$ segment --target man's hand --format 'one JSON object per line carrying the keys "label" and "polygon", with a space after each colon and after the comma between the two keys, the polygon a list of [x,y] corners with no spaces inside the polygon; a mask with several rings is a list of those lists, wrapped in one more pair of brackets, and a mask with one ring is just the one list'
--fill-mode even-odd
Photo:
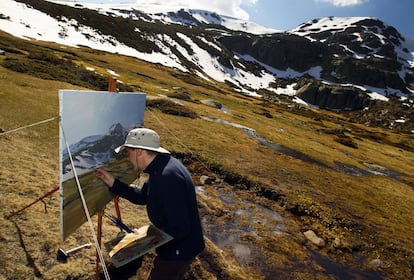
{"label": "man's hand", "polygon": [[108,171],[103,168],[98,168],[100,169],[95,170],[94,175],[95,173],[95,176],[102,180],[108,187],[112,187],[113,184],[115,180],[114,176]]}

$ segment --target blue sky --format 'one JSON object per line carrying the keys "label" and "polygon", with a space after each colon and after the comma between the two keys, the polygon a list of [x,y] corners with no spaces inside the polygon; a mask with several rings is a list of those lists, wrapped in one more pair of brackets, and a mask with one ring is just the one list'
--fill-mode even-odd
{"label": "blue sky", "polygon": [[210,10],[221,14],[249,20],[267,27],[282,30],[292,29],[300,24],[316,18],[331,16],[339,16],[343,17],[354,16],[366,16],[379,18],[387,24],[393,26],[404,35],[409,37],[414,38],[414,22],[413,18],[414,8],[414,0],[208,0],[210,1],[202,0],[76,0],[80,2],[103,3],[157,3],[161,5],[180,4],[185,8],[193,8]]}
{"label": "blue sky", "polygon": [[304,22],[317,18],[329,16],[366,16],[375,17],[380,19],[389,25],[393,26],[404,35],[414,38],[414,21],[413,17],[414,9],[414,0],[316,0],[257,0],[255,4],[242,5],[249,14],[250,20],[268,27],[279,28],[284,30],[291,29]]}

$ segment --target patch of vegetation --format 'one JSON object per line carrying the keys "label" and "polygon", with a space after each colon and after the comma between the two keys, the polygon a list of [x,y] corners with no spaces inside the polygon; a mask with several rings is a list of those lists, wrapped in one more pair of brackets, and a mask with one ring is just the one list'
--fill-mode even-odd
{"label": "patch of vegetation", "polygon": [[335,141],[346,146],[356,149],[358,149],[358,144],[349,136],[343,135],[342,135],[335,137],[334,140]]}
{"label": "patch of vegetation", "polygon": [[220,91],[221,90],[214,86],[209,84],[204,81],[197,78],[195,76],[184,73],[171,72],[170,75],[187,83],[191,85],[199,86],[205,89],[218,90]]}
{"label": "patch of vegetation", "polygon": [[300,217],[309,217],[316,220],[327,229],[337,228],[341,228],[356,231],[361,231],[363,228],[363,226],[352,221],[352,219],[343,215],[336,211],[333,207],[329,207],[318,202],[304,195],[297,195],[293,196],[289,195],[283,200],[283,204],[286,209],[292,213]]}
{"label": "patch of vegetation", "polygon": [[186,101],[191,101],[191,96],[189,92],[185,91],[176,91],[167,95],[171,98],[174,98]]}
{"label": "patch of vegetation", "polygon": [[222,179],[227,183],[233,186],[235,189],[247,191],[259,197],[263,197],[272,201],[277,202],[281,200],[284,196],[280,191],[269,186],[267,186],[259,182],[254,182],[245,176],[238,174],[233,171],[228,170],[219,163],[210,163],[209,168],[215,173],[221,176]]}
{"label": "patch of vegetation", "polygon": [[162,98],[164,99],[159,98],[161,99],[153,99],[147,100],[147,107],[157,109],[166,114],[190,118],[198,118],[198,114],[194,111],[182,105],[176,103],[176,102],[166,99]]}
{"label": "patch of vegetation", "polygon": [[[57,80],[92,89],[106,91],[108,86],[108,78],[90,71],[68,59],[60,58],[47,52],[39,52],[35,53],[31,53],[28,58],[7,58],[2,62],[2,66],[13,71],[30,75],[47,80]],[[118,84],[119,90],[122,91],[131,91],[133,90],[126,85]]]}
{"label": "patch of vegetation", "polygon": [[399,148],[407,151],[414,152],[414,139],[411,137],[404,137],[403,134],[398,133],[394,133],[391,131],[381,131],[365,129],[361,129],[361,128],[356,126],[352,126],[352,134],[356,137],[360,139],[368,139],[376,142],[381,144],[385,144]]}
{"label": "patch of vegetation", "polygon": [[31,60],[15,58],[6,58],[1,65],[13,71],[30,75],[47,80],[57,80],[97,90],[107,90],[107,79],[90,71],[83,69],[72,62],[64,59],[60,59],[50,55],[47,55],[41,60],[34,58],[29,59]]}
{"label": "patch of vegetation", "polygon": [[360,111],[344,112],[343,114],[348,117],[354,122],[360,123],[374,127],[380,127],[398,132],[410,134],[414,131],[414,107],[414,97],[412,96],[407,97],[406,101],[402,102],[398,97],[394,97],[391,93],[387,102],[383,101],[372,101],[370,107],[366,110]]}

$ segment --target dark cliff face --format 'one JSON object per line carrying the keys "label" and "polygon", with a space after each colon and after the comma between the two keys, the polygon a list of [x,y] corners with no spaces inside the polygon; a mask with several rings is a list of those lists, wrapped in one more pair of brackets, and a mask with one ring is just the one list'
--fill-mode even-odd
{"label": "dark cliff face", "polygon": [[326,45],[319,42],[313,42],[303,37],[291,34],[280,33],[282,34],[274,34],[266,36],[253,36],[239,35],[227,37],[222,37],[219,41],[227,48],[234,52],[241,54],[246,54],[250,55],[263,63],[280,70],[285,70],[290,68],[299,72],[307,71],[309,68],[323,64],[325,59],[330,58],[330,53],[329,49]]}
{"label": "dark cliff face", "polygon": [[125,128],[124,130],[123,126],[119,123],[112,125],[109,129],[108,135],[116,137],[123,139],[126,135]]}
{"label": "dark cliff face", "polygon": [[113,150],[117,147],[123,144],[127,133],[126,131],[121,124],[118,123],[111,126],[108,133],[102,137],[102,138],[95,142],[90,144],[89,151],[92,153],[108,153],[113,154]]}
{"label": "dark cliff face", "polygon": [[[313,83],[304,73],[312,67],[321,66],[320,79],[337,84],[342,84],[373,87],[383,89],[394,89],[409,94],[407,88],[414,79],[410,66],[405,58],[412,56],[404,46],[405,40],[396,29],[386,25],[381,20],[365,18],[348,26],[335,26],[330,29],[319,27],[319,20],[314,20],[298,27],[293,34],[287,32],[269,35],[256,35],[236,34],[232,36],[224,36],[219,39],[220,43],[233,52],[242,55],[249,55],[262,63],[280,70],[292,69],[303,73],[302,77],[297,77],[290,82],[297,82],[298,96],[307,102],[322,108],[337,110],[358,110],[370,104],[370,97],[356,86],[335,86],[322,84],[313,76]],[[304,78],[308,82],[303,82]],[[404,72],[409,74],[403,75]]]}
{"label": "dark cliff face", "polygon": [[297,96],[309,103],[318,106],[319,108],[331,110],[357,110],[362,109],[370,104],[370,98],[361,90],[351,87],[341,87],[324,84],[318,81],[314,81],[307,79],[302,79],[297,85],[298,89]]}
{"label": "dark cliff face", "polygon": [[[392,88],[405,91],[410,77],[400,77],[399,72],[408,65],[398,55],[399,49],[404,41],[403,37],[392,27],[386,27],[381,21],[373,19],[365,19],[352,26],[342,29],[333,30],[311,29],[311,33],[305,29],[310,24],[301,26],[296,33],[306,32],[306,37],[287,33],[281,33],[264,36],[239,34],[218,39],[228,50],[244,55],[250,55],[260,62],[281,70],[292,69],[300,72],[304,72],[315,66],[322,66],[321,78],[338,83],[350,83],[358,85],[366,85],[381,88]],[[407,50],[401,49],[401,51],[408,54]]]}

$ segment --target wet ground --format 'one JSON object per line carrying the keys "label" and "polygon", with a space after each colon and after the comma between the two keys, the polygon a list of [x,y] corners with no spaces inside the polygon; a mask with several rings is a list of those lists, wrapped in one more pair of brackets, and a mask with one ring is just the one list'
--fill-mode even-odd
{"label": "wet ground", "polygon": [[[280,214],[258,204],[241,198],[227,187],[220,186],[215,188],[216,194],[216,199],[220,200],[226,210],[225,218],[217,222],[217,217],[207,216],[203,216],[203,221],[205,235],[219,247],[223,250],[231,251],[241,266],[245,268],[249,267],[256,270],[268,279],[272,279],[272,266],[266,258],[262,248],[257,244],[247,241],[267,235],[273,235],[286,234],[284,231],[284,219]],[[200,193],[205,191],[203,187],[199,187]]]}
{"label": "wet ground", "polygon": [[353,176],[374,175],[378,175],[387,177],[399,181],[399,176],[404,175],[376,164],[368,163],[363,163],[367,167],[366,169],[360,168],[337,161],[335,162],[336,166],[331,166],[323,162],[313,158],[301,152],[282,145],[277,144],[270,141],[266,139],[261,136],[253,129],[245,126],[230,122],[217,118],[204,117],[205,119],[219,123],[236,127],[240,129],[248,135],[257,140],[260,144],[271,148],[275,151],[281,154],[287,155],[305,162],[318,165],[319,166],[330,169]]}
{"label": "wet ground", "polygon": [[[257,202],[253,194],[248,199],[230,186],[225,184],[219,184],[210,186],[199,186],[197,191],[208,195],[210,199],[215,199],[222,203],[225,210],[224,217],[217,217],[209,215],[203,216],[203,222],[206,236],[223,250],[230,251],[235,257],[242,267],[255,269],[266,279],[280,279],[288,274],[293,270],[305,271],[317,279],[321,274],[327,276],[319,279],[383,279],[382,273],[374,271],[365,271],[353,268],[321,254],[312,247],[304,247],[308,257],[307,264],[299,262],[292,265],[283,273],[278,273],[279,268],[275,268],[265,246],[259,242],[267,237],[277,235],[285,235],[293,239],[298,238],[289,234],[287,219],[280,213]],[[209,118],[209,120],[237,127],[256,140],[261,144],[271,148],[277,152],[313,164],[353,176],[359,176],[378,175],[397,180],[400,174],[375,164],[365,163],[366,168],[360,168],[337,161],[333,167],[296,150],[271,142],[257,134],[255,130],[241,125],[235,124],[216,118]],[[214,188],[213,193],[206,188]],[[314,264],[309,267],[309,263]]]}
{"label": "wet ground", "polygon": [[[255,270],[266,279],[294,279],[294,275],[290,278],[285,277],[296,270],[299,271],[305,271],[313,279],[383,279],[381,273],[374,271],[364,271],[353,268],[338,262],[323,255],[310,247],[303,247],[308,257],[306,264],[299,261],[286,267],[285,271],[281,271],[280,267],[275,267],[271,255],[267,246],[263,246],[260,241],[271,236],[280,235],[284,235],[293,240],[296,236],[291,236],[288,229],[288,219],[280,213],[249,199],[240,197],[239,191],[232,190],[231,186],[222,185],[202,186],[197,187],[198,192],[209,196],[209,201],[218,200],[215,204],[220,204],[225,209],[223,215],[218,217],[213,215],[202,215],[205,235],[219,247],[224,251],[230,252],[242,267]],[[321,278],[321,273],[326,276]],[[310,267],[309,263],[314,263]]]}

